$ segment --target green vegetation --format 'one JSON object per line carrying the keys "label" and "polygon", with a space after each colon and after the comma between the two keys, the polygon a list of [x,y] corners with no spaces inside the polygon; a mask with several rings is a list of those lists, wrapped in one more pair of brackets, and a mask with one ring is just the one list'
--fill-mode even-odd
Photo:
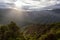
{"label": "green vegetation", "polygon": [[35,24],[27,25],[27,26],[24,30],[23,28],[24,31],[22,33],[22,29],[21,31],[20,27],[17,26],[16,23],[12,22],[9,24],[5,25],[1,25],[0,28],[0,40],[60,40],[60,23],[56,23],[48,24]]}

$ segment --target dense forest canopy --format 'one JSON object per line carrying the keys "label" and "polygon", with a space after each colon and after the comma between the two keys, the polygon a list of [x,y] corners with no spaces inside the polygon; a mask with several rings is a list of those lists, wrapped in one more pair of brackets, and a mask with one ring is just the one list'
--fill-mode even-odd
{"label": "dense forest canopy", "polygon": [[[26,28],[23,29],[22,27],[22,30],[21,29],[19,26],[16,25],[16,23],[12,22],[10,24],[7,24],[7,25],[2,25],[0,26],[0,40],[60,40],[60,23],[52,23],[52,24],[31,24],[31,25],[27,25]],[[22,31],[23,30],[23,31]]]}

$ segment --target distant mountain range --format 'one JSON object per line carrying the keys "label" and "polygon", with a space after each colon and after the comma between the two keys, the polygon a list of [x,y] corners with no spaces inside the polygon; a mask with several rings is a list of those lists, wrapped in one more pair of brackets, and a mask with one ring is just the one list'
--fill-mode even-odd
{"label": "distant mountain range", "polygon": [[60,9],[47,10],[39,11],[31,11],[21,12],[17,10],[13,9],[4,9],[0,8],[0,24],[5,24],[9,22],[9,21],[13,21],[19,24],[20,25],[24,25],[22,26],[27,25],[33,23],[44,23],[42,24],[47,23],[60,22]]}
{"label": "distant mountain range", "polygon": [[54,10],[49,10],[37,11],[33,11],[27,12],[28,16],[24,18],[30,20],[30,22],[43,23],[44,23],[56,22],[60,21],[60,11],[59,13],[60,9],[52,9]]}

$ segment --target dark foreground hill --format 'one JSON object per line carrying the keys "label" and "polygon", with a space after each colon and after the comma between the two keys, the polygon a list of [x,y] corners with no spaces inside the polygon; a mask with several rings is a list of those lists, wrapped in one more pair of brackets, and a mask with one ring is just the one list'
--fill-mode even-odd
{"label": "dark foreground hill", "polygon": [[53,23],[51,24],[32,24],[27,26],[24,31],[24,37],[27,37],[28,40],[60,40],[60,23]]}
{"label": "dark foreground hill", "polygon": [[4,25],[0,25],[0,40],[60,40],[60,23],[56,23],[48,24],[35,24],[27,25],[27,26],[24,30],[23,28],[23,32],[20,28],[20,27],[17,26],[16,23],[12,22],[10,24]]}

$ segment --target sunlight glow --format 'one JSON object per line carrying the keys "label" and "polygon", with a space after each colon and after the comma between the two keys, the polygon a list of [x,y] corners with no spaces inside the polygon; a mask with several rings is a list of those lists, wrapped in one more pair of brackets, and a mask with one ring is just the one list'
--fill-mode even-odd
{"label": "sunlight glow", "polygon": [[60,4],[60,1],[58,0],[37,0],[39,1],[35,0],[0,0],[0,2],[11,3],[15,5],[17,7],[13,9],[19,8],[18,9],[25,7],[27,7],[28,10],[31,9],[29,10],[33,9],[37,9],[50,6],[57,4]]}
{"label": "sunlight glow", "polygon": [[15,2],[16,7],[21,7],[22,5],[22,3],[18,1]]}
{"label": "sunlight glow", "polygon": [[30,9],[32,9],[44,7],[56,4],[58,3],[57,0],[38,0],[40,1],[34,0],[36,1],[32,0],[17,0],[15,3],[16,7],[19,7],[20,8],[24,6],[30,6]]}

